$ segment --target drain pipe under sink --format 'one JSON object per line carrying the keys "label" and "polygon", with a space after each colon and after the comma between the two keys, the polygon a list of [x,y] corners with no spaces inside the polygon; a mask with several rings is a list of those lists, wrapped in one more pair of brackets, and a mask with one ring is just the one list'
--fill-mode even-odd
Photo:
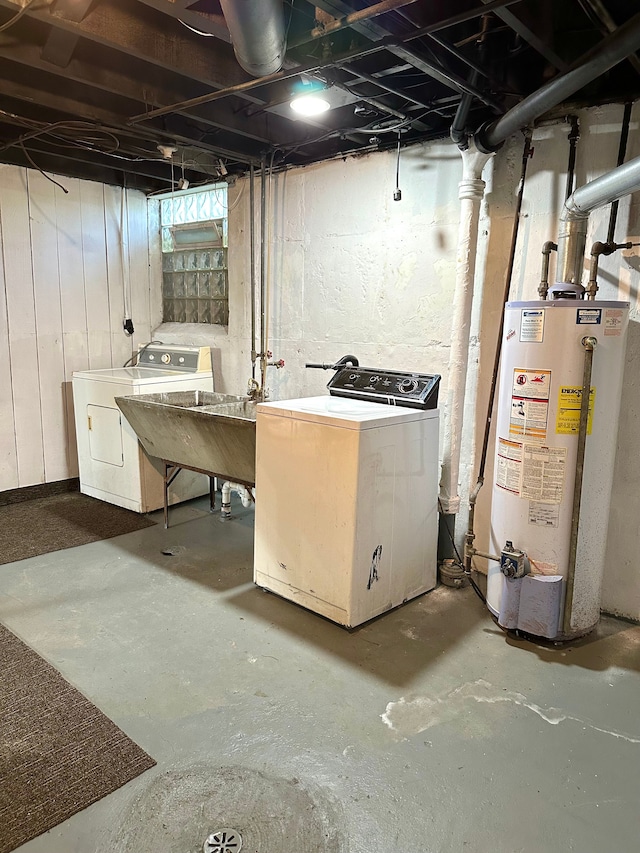
{"label": "drain pipe under sink", "polygon": [[222,488],[221,516],[224,521],[231,517],[231,492],[236,491],[242,501],[242,506],[246,508],[256,501],[251,489],[242,484],[229,481],[224,481]]}

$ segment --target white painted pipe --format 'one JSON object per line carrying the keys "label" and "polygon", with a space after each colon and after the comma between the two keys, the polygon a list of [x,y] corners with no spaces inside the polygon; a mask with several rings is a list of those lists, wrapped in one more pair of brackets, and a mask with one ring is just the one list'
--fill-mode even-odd
{"label": "white painted pipe", "polygon": [[454,297],[447,403],[444,422],[444,448],[440,487],[440,499],[443,514],[456,514],[460,509],[459,480],[460,457],[469,348],[471,319],[481,201],[484,195],[485,183],[481,178],[483,168],[492,155],[480,152],[472,142],[467,150],[461,151],[463,166],[463,177],[459,184],[459,196],[461,203],[456,262],[456,279]]}
{"label": "white painted pipe", "polygon": [[249,507],[254,501],[251,491],[245,486],[241,484],[228,481],[224,481],[222,488],[222,504],[221,513],[224,518],[230,516],[231,496],[231,491],[236,491],[240,498],[244,508]]}

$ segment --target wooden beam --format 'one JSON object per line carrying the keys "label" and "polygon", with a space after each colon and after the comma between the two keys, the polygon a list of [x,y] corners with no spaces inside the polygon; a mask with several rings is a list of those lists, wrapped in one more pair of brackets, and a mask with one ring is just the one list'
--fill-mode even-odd
{"label": "wooden beam", "polygon": [[[90,10],[84,20],[78,23],[70,21],[55,12],[44,11],[36,3],[25,15],[94,42],[206,84],[215,89],[224,88],[250,79],[237,63],[231,46],[221,41],[217,41],[215,50],[211,49],[210,40],[191,33],[176,22],[171,26],[166,26],[166,20],[141,4],[137,3],[127,5],[116,0],[103,0],[98,6]],[[0,0],[0,7],[16,10],[22,7],[20,0]],[[264,103],[254,96],[249,99],[256,103]]]}
{"label": "wooden beam", "polygon": [[290,42],[289,46],[294,47],[316,39],[321,38],[346,28],[353,28],[356,24],[371,20],[373,18],[398,9],[416,2],[416,0],[382,0],[359,10],[352,11],[337,18],[319,8],[316,9],[316,26],[308,33]]}
{"label": "wooden beam", "polygon": [[78,22],[82,21],[91,8],[99,0],[55,0],[51,7],[55,13],[71,21]]}
{"label": "wooden beam", "polygon": [[[121,116],[101,107],[82,103],[65,96],[44,91],[40,88],[32,87],[25,84],[0,78],[0,94],[24,104],[21,112],[25,117],[40,121],[71,121],[78,120],[102,124],[129,137],[190,146],[212,153],[219,157],[244,163],[259,162],[262,154],[260,146],[253,145],[244,149],[232,149],[221,143],[202,142],[193,136],[193,130],[183,117],[174,115],[160,126],[146,125],[143,133],[139,127],[134,130],[126,125]],[[49,112],[43,118],[42,111],[43,107]],[[16,138],[22,134],[16,132]]]}
{"label": "wooden beam", "polygon": [[[42,171],[53,176],[63,178],[60,182],[64,187],[64,177],[85,179],[112,185],[128,187],[146,192],[166,188],[166,182],[158,179],[129,172],[112,166],[108,167],[101,164],[76,161],[68,157],[30,152],[33,160]],[[34,168],[20,147],[6,152],[2,155],[2,162],[32,169]]]}
{"label": "wooden beam", "polygon": [[139,0],[143,3],[168,16],[180,21],[194,28],[230,44],[232,39],[223,16],[204,13],[189,9],[198,0],[191,0],[175,2],[175,0]]}
{"label": "wooden beam", "polygon": [[[569,66],[534,30],[531,26],[527,24],[523,18],[516,15],[509,8],[494,9],[494,14],[504,21],[511,29],[530,45],[553,66],[558,70],[562,72],[567,70]],[[482,3],[488,4],[491,0],[481,0]]]}
{"label": "wooden beam", "polygon": [[64,68],[69,64],[80,39],[78,35],[58,29],[52,28],[41,51],[41,55],[44,60],[53,65]]}
{"label": "wooden beam", "polygon": [[[378,23],[372,20],[360,20],[352,24],[351,28],[370,39],[376,41],[394,34]],[[331,19],[340,19],[354,12],[353,7],[349,5],[341,0],[314,0],[315,7],[328,14]]]}
{"label": "wooden beam", "polygon": [[[137,102],[138,108],[153,107],[182,100],[198,91],[208,91],[207,87],[189,82],[162,69],[153,69],[140,61],[130,60],[117,64],[110,63],[102,48],[87,49],[87,44],[81,45],[66,68],[54,67],[45,62],[35,44],[25,42],[18,44],[7,34],[0,34],[0,72],[11,77],[9,62],[16,64],[16,75],[24,76],[29,68],[34,69],[35,74],[52,75],[59,81],[58,85],[80,84],[102,93],[114,95]],[[305,137],[305,129],[298,123],[268,114],[252,116],[250,122],[229,100],[180,113],[186,118],[201,123],[203,132],[208,128],[215,128],[267,147],[277,143],[294,144]],[[123,112],[122,117],[130,115],[131,103],[128,111]],[[34,87],[39,84],[36,76]]]}
{"label": "wooden beam", "polygon": [[[64,67],[68,64],[78,43],[79,39],[77,35],[60,30],[52,29],[42,50],[42,56],[50,63]],[[78,22],[82,21],[92,6],[98,0],[55,0],[55,12],[69,21]]]}

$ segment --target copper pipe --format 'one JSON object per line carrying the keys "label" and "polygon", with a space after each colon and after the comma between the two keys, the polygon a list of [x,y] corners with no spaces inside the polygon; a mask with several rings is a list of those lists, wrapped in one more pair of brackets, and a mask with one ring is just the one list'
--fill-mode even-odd
{"label": "copper pipe", "polygon": [[[376,3],[361,10],[356,11],[336,19],[332,22],[328,24],[318,26],[311,30],[309,40],[318,38],[348,27],[352,25],[372,18],[384,13],[413,4],[417,0],[382,0],[382,2]],[[300,41],[289,46],[294,46],[303,42]]]}

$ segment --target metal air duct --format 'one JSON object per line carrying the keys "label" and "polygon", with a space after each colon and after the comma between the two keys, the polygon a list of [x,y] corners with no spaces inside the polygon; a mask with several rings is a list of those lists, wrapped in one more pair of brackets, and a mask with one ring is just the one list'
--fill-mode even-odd
{"label": "metal air duct", "polygon": [[640,48],[640,13],[633,17],[608,37],[592,51],[590,56],[577,67],[554,79],[526,98],[499,119],[481,127],[476,134],[475,141],[479,151],[490,153],[497,151],[505,140],[574,93],[610,69]]}
{"label": "metal air duct", "polygon": [[560,217],[556,282],[580,284],[583,270],[586,238],[589,216],[592,211],[640,189],[640,156],[585,185],[576,190],[566,201]]}
{"label": "metal air duct", "polygon": [[231,37],[236,58],[243,69],[252,76],[257,77],[267,76],[280,70],[284,59],[286,44],[286,32],[282,0],[220,0],[222,9]]}

